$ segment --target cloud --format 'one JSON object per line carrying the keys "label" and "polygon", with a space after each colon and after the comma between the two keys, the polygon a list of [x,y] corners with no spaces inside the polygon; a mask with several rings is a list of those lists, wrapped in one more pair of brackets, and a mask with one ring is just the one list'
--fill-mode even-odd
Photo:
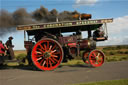
{"label": "cloud", "polygon": [[128,31],[128,14],[127,16],[119,17],[114,19],[113,23],[109,24],[108,25],[108,30],[109,32],[114,34],[121,33],[123,31]]}
{"label": "cloud", "polygon": [[75,6],[77,7],[80,6],[84,6],[82,5],[87,6],[91,6],[97,3],[99,0],[76,0],[75,2]]}
{"label": "cloud", "polygon": [[128,45],[128,36],[120,37],[118,37],[110,36],[107,41],[102,42],[98,42],[97,45],[99,46],[112,45]]}
{"label": "cloud", "polygon": [[109,36],[108,40],[102,42],[98,42],[97,45],[99,46],[112,45],[121,45],[125,43],[122,42],[124,39],[120,37],[110,36]]}

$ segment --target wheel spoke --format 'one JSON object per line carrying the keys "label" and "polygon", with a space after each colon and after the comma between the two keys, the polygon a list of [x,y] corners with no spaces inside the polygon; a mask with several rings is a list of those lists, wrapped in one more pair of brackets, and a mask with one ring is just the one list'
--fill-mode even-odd
{"label": "wheel spoke", "polygon": [[57,44],[55,44],[52,49],[53,51],[55,49],[56,45]]}
{"label": "wheel spoke", "polygon": [[100,57],[98,59],[102,60],[104,58]]}
{"label": "wheel spoke", "polygon": [[94,55],[95,58],[96,56],[95,52],[91,53]]}
{"label": "wheel spoke", "polygon": [[98,53],[96,57],[99,57],[100,55],[100,53]]}
{"label": "wheel spoke", "polygon": [[37,61],[42,59],[43,58],[41,57],[36,60]]}
{"label": "wheel spoke", "polygon": [[47,51],[47,48],[45,43],[44,46],[45,51]]}
{"label": "wheel spoke", "polygon": [[51,54],[57,51],[55,50],[50,52],[52,53]]}
{"label": "wheel spoke", "polygon": [[47,50],[49,50],[49,41],[47,41]]}
{"label": "wheel spoke", "polygon": [[34,51],[38,54],[42,54],[42,52],[36,51]]}
{"label": "wheel spoke", "polygon": [[40,66],[44,60],[43,58],[40,62]]}
{"label": "wheel spoke", "polygon": [[46,59],[46,67],[48,67],[48,59]]}
{"label": "wheel spoke", "polygon": [[50,53],[52,46],[51,44],[48,50]]}
{"label": "wheel spoke", "polygon": [[53,59],[49,58],[54,64],[55,62]]}
{"label": "wheel spoke", "polygon": [[40,57],[44,56],[42,55],[35,55],[37,58]]}
{"label": "wheel spoke", "polygon": [[93,63],[94,65],[95,61],[96,60],[90,60],[92,64]]}
{"label": "wheel spoke", "polygon": [[44,66],[46,63],[46,61],[44,61],[42,65]]}
{"label": "wheel spoke", "polygon": [[95,57],[93,56],[91,56],[91,59],[95,60]]}
{"label": "wheel spoke", "polygon": [[101,58],[99,59],[97,60],[99,61],[103,61],[103,59]]}
{"label": "wheel spoke", "polygon": [[52,64],[49,58],[49,63],[51,68],[52,66]]}
{"label": "wheel spoke", "polygon": [[97,61],[99,65],[102,61],[98,60],[99,61]]}
{"label": "wheel spoke", "polygon": [[55,58],[53,57],[52,57],[53,60],[57,62],[59,61]]}
{"label": "wheel spoke", "polygon": [[59,52],[55,52],[51,54],[57,55],[58,54],[62,54]]}
{"label": "wheel spoke", "polygon": [[38,48],[36,49],[40,51],[43,53],[45,52],[42,50],[43,49]]}
{"label": "wheel spoke", "polygon": [[100,63],[96,62],[95,61],[94,65],[98,65]]}
{"label": "wheel spoke", "polygon": [[52,54],[51,56],[54,57],[59,57],[57,56]]}
{"label": "wheel spoke", "polygon": [[38,45],[42,48],[41,49],[45,50],[41,44]]}

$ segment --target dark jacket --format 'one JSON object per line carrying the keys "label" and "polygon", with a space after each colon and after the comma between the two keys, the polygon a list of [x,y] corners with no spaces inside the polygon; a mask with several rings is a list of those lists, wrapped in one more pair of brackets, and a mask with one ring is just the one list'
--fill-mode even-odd
{"label": "dark jacket", "polygon": [[12,42],[12,40],[7,40],[9,41],[5,41],[7,42],[5,43],[7,47],[13,47]]}

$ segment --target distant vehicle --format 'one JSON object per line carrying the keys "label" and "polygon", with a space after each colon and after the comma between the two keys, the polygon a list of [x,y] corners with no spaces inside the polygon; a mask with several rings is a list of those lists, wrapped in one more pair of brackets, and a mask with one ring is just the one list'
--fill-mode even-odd
{"label": "distant vehicle", "polygon": [[[96,42],[100,41],[104,41],[108,39],[107,27],[106,23],[110,23],[113,22],[113,19],[100,19],[92,20],[87,19],[85,20],[67,21],[59,22],[45,23],[35,24],[25,25],[21,25],[17,27],[17,30],[24,30],[24,45],[26,49],[27,53],[28,61],[29,59],[29,64],[33,63],[38,69],[43,70],[52,70],[58,67],[61,63],[62,62],[67,62],[67,60],[71,60],[74,59],[74,56],[80,56],[80,51],[84,51],[82,58],[85,63],[89,64],[94,67],[98,67],[102,65],[104,63],[105,57],[103,52],[96,49]],[[82,31],[87,31],[87,38],[82,38]],[[65,35],[64,33],[70,33],[70,35],[66,36]],[[27,35],[27,39],[26,37]]]}

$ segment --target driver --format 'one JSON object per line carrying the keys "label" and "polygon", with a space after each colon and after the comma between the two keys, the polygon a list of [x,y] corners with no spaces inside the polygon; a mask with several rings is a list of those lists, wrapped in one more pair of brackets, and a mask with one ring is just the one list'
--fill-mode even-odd
{"label": "driver", "polygon": [[101,28],[98,28],[97,30],[93,32],[93,37],[96,38],[100,37],[104,37],[104,31],[101,30]]}

